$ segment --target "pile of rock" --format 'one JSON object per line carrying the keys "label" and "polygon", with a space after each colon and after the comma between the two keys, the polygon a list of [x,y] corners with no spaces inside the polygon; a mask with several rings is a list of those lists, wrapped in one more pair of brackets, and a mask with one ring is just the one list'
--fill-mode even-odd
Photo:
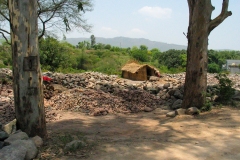
{"label": "pile of rock", "polygon": [[[180,108],[182,102],[184,89],[183,85],[185,78],[185,73],[175,74],[161,74],[162,78],[156,77],[150,77],[149,81],[135,81],[119,78],[115,75],[109,75],[111,76],[96,72],[88,72],[76,74],[67,74],[47,72],[43,74],[52,78],[52,84],[44,86],[45,103],[47,116],[48,119],[58,119],[59,116],[52,109],[63,110],[80,111],[92,115],[105,115],[109,113],[132,113],[144,111],[151,111],[157,108],[176,110],[176,109]],[[208,74],[208,86],[207,90],[208,100],[213,101],[216,99],[216,93],[218,92],[216,74]],[[240,90],[240,76],[236,74],[227,76],[235,83],[234,87],[236,90]],[[4,70],[5,74],[11,75],[11,71]],[[10,92],[8,96],[13,92],[6,88],[5,91]],[[13,100],[11,96],[9,100]],[[5,108],[11,108],[12,106]],[[3,114],[7,113],[5,110],[4,113]],[[1,107],[1,100],[0,105]]]}
{"label": "pile of rock", "polygon": [[27,134],[26,133],[19,130],[17,131],[16,131],[12,128],[16,128],[16,120],[13,120],[13,121],[9,123],[4,126],[0,123],[0,159],[3,160],[17,160],[15,159],[24,160],[30,160],[36,157],[38,153],[38,149],[37,148],[42,146],[43,144],[43,140],[38,136],[32,137],[34,138],[29,138]]}
{"label": "pile of rock", "polygon": [[10,121],[14,119],[15,117],[15,111],[14,104],[13,93],[12,86],[8,85],[3,85],[1,86],[0,87],[0,116],[1,114],[0,119],[0,123],[5,124]]}
{"label": "pile of rock", "polygon": [[114,88],[113,94],[99,90],[87,89],[81,88],[76,89],[71,89],[53,97],[48,101],[48,106],[54,109],[61,110],[80,111],[88,114],[97,116],[98,115],[105,115],[109,113],[134,113],[142,111],[151,111],[160,106],[161,102],[157,97],[149,93],[142,90],[132,90],[122,89],[122,90]]}

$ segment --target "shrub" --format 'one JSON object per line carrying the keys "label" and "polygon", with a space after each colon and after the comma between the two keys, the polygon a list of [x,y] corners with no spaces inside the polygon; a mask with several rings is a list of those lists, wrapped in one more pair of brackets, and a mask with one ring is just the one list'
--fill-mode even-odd
{"label": "shrub", "polygon": [[229,101],[234,94],[234,89],[232,88],[233,86],[233,82],[228,78],[226,74],[219,74],[216,76],[214,77],[217,78],[219,82],[218,81],[219,92],[219,96],[218,101],[223,101],[221,102],[228,101]]}

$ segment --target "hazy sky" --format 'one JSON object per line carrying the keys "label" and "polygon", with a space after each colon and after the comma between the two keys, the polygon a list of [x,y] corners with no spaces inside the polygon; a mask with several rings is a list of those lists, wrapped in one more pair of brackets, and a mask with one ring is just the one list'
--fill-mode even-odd
{"label": "hazy sky", "polygon": [[[94,6],[94,10],[91,12],[87,12],[84,17],[87,19],[89,24],[93,25],[92,31],[91,33],[77,32],[72,32],[66,35],[69,38],[85,37],[89,38],[92,34],[97,37],[111,38],[121,36],[135,38],[145,38],[154,41],[183,45],[187,45],[187,40],[183,33],[183,32],[187,33],[188,21],[188,17],[189,17],[187,0],[93,0]],[[225,21],[212,31],[209,37],[209,49],[229,49],[240,50],[240,0],[230,0],[229,5],[229,10],[232,11],[233,15],[227,18]],[[216,7],[211,18],[214,18],[220,14],[222,5],[222,0],[212,0],[212,4]]]}

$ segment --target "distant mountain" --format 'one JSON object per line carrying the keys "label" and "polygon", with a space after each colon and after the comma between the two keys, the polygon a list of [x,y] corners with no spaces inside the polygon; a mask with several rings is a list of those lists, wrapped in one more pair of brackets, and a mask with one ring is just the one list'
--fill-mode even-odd
{"label": "distant mountain", "polygon": [[[96,37],[96,43],[110,44],[112,46],[117,46],[122,48],[126,48],[135,46],[139,47],[141,45],[145,45],[147,46],[149,50],[154,48],[158,48],[161,51],[166,51],[170,49],[174,49],[178,50],[187,49],[187,46],[174,44],[170,44],[161,42],[151,41],[147,39],[141,38],[130,38],[124,37],[106,38]],[[77,42],[88,41],[90,42],[90,38],[67,38],[66,40],[73,45],[77,45],[79,43]]]}

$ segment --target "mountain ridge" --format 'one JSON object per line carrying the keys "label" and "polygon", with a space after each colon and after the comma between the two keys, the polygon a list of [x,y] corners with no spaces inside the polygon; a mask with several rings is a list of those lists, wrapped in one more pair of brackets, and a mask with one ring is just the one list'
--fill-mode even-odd
{"label": "mountain ridge", "polygon": [[[174,49],[178,50],[187,49],[187,46],[175,44],[170,44],[162,42],[152,41],[148,39],[142,38],[137,38],[121,37],[107,38],[99,37],[95,37],[96,39],[96,43],[110,44],[112,46],[116,46],[122,48],[126,48],[135,46],[139,47],[141,45],[146,45],[148,48],[150,50],[154,48],[158,48],[161,51],[166,51],[170,49]],[[68,38],[65,40],[71,44],[76,46],[79,43],[77,42],[88,41],[90,42],[90,38],[86,38],[81,37],[77,38]]]}

